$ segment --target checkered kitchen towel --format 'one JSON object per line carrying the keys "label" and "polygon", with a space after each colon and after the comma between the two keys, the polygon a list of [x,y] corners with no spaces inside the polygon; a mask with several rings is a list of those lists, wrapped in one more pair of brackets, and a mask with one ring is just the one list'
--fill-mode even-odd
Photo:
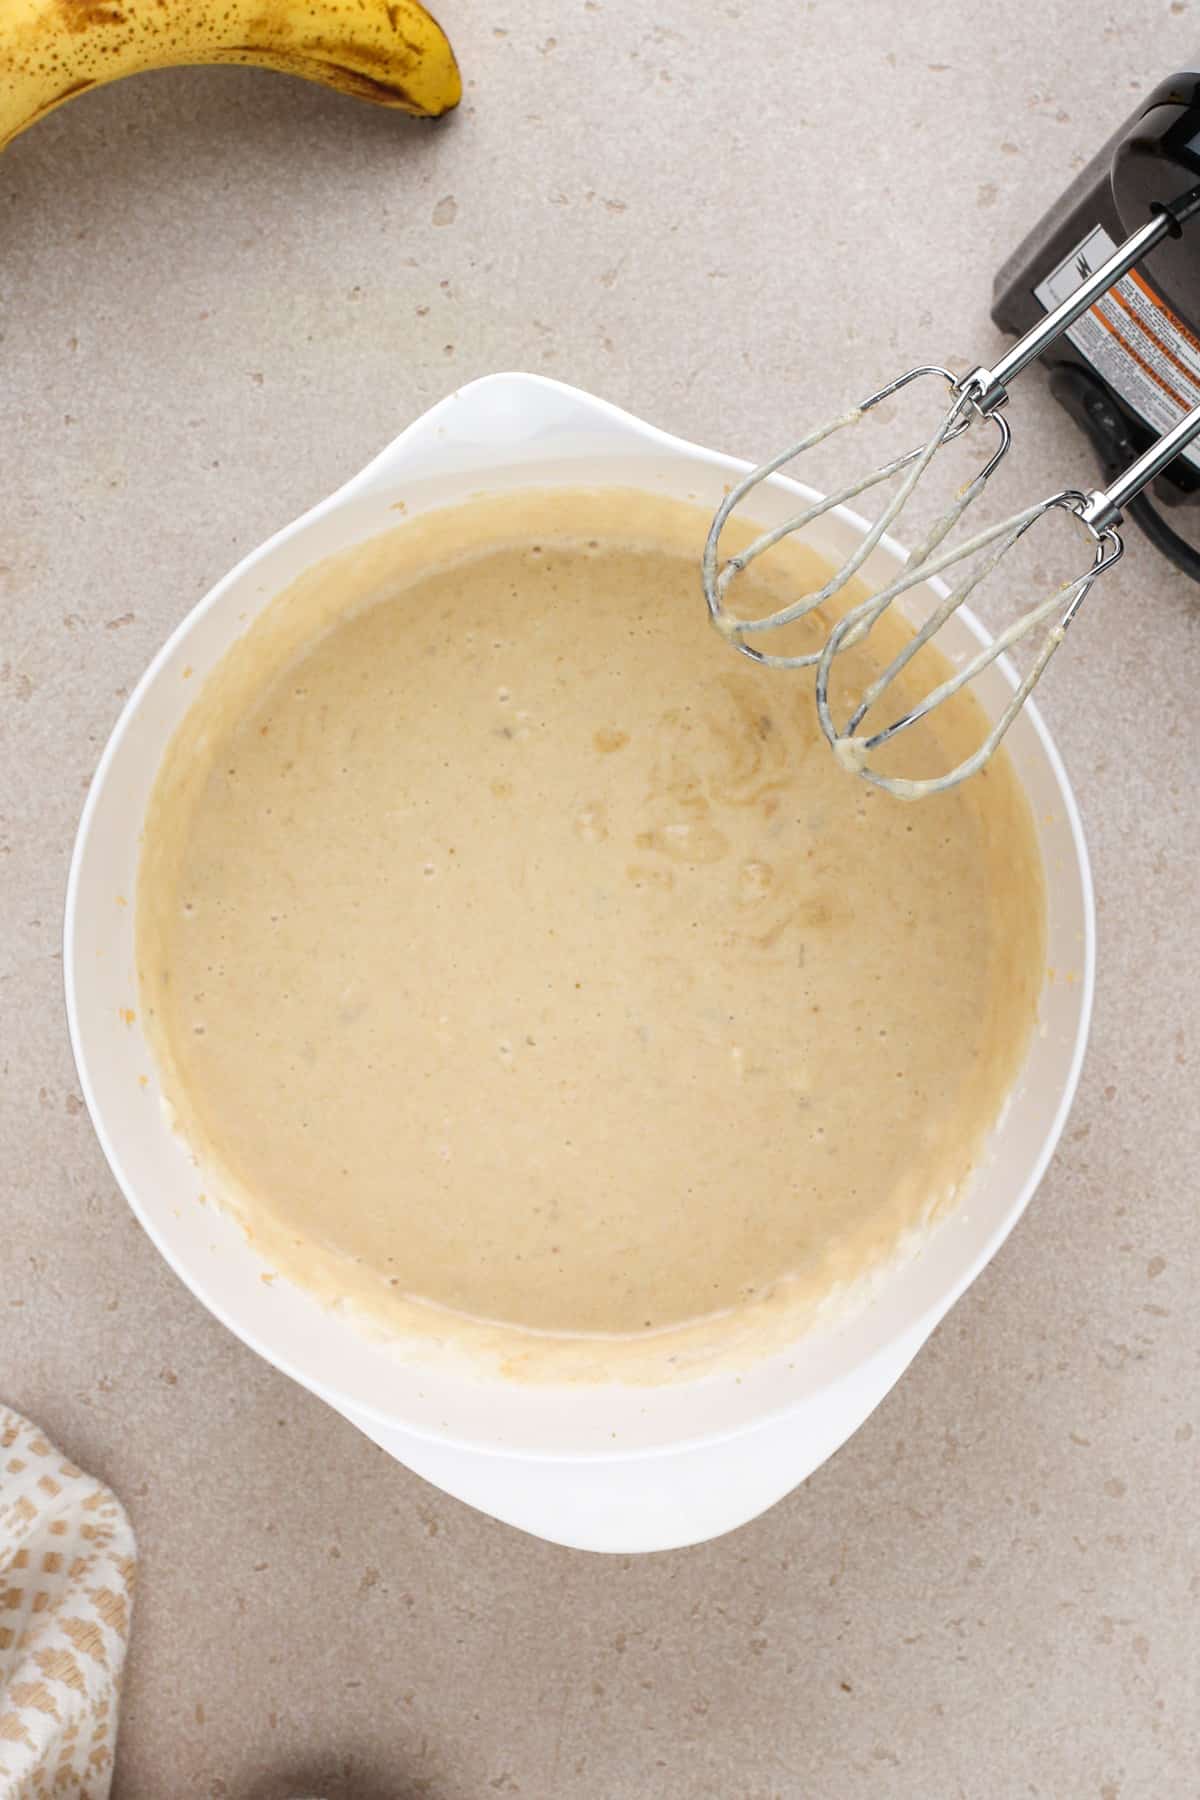
{"label": "checkered kitchen towel", "polygon": [[129,1627],[136,1562],[134,1538],[126,1514],[113,1494],[73,1466],[29,1421],[0,1405],[0,1795],[5,1800],[103,1800],[110,1790],[120,1684]]}

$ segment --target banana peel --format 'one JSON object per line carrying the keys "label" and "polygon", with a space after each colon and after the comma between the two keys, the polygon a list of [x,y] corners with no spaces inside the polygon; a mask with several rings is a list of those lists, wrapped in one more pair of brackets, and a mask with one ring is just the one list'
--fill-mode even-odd
{"label": "banana peel", "polygon": [[152,68],[220,63],[262,66],[308,79],[344,93],[419,116],[436,117],[458,105],[462,83],[452,47],[437,22],[417,0],[0,0],[0,151],[21,132],[70,99],[97,86]]}

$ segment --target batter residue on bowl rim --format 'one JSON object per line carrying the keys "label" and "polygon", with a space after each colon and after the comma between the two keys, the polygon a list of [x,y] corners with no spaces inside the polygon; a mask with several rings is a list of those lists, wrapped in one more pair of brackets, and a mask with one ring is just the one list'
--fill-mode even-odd
{"label": "batter residue on bowl rim", "polygon": [[[148,812],[137,902],[139,986],[167,1100],[205,1175],[277,1269],[325,1298],[346,1301],[367,1327],[536,1378],[662,1380],[771,1350],[802,1330],[829,1295],[880,1269],[961,1190],[1021,1064],[1043,979],[1044,895],[1032,820],[1006,757],[950,794],[908,806],[846,776],[818,734],[809,681],[733,657],[707,625],[696,572],[708,515],[678,502],[612,489],[510,494],[419,517],[308,574],[257,619],[210,678],[167,752]],[[915,756],[959,758],[981,735],[976,702],[964,693]],[[741,580],[767,604],[806,556],[791,544]],[[857,684],[906,627],[890,619],[843,663]]]}

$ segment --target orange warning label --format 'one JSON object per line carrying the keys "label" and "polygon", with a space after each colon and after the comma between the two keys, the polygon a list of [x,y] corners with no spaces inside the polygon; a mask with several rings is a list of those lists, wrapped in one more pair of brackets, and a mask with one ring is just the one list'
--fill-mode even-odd
{"label": "orange warning label", "polygon": [[[1067,337],[1115,392],[1156,432],[1163,432],[1200,401],[1200,341],[1135,270],[1119,281],[1068,330]],[[1096,227],[1035,290],[1035,296],[1048,312],[1077,289],[1085,278],[1117,248],[1103,227]],[[1200,447],[1193,445],[1182,454],[1200,469]]]}

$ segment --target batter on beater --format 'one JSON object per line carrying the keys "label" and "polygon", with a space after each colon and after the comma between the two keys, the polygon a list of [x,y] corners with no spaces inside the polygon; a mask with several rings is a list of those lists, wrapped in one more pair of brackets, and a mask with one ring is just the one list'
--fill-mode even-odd
{"label": "batter on beater", "polygon": [[[203,1172],[198,1185],[231,1205],[275,1268],[399,1338],[426,1336],[529,1376],[663,1380],[726,1356],[759,1354],[800,1331],[825,1296],[880,1266],[960,1190],[1019,1069],[1043,980],[1043,898],[1038,853],[1024,797],[1003,755],[975,782],[913,807],[846,777],[820,738],[808,686],[724,653],[698,602],[697,566],[709,519],[702,509],[623,490],[512,494],[425,516],[312,573],[262,615],[210,678],[167,753],[147,817],[137,916],[140,989],[166,1096]],[[806,552],[786,545],[744,578],[768,607]],[[977,704],[967,693],[937,718],[937,751],[979,732]],[[888,618],[881,641],[839,658],[855,681],[905,626]]]}

